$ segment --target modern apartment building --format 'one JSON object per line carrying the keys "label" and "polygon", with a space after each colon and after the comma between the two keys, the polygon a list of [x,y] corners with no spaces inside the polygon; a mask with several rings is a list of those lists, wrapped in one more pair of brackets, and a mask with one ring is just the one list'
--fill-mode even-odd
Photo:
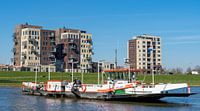
{"label": "modern apartment building", "polygon": [[15,32],[13,37],[14,42],[13,55],[14,53],[13,63],[15,67],[23,68],[27,68],[26,70],[34,71],[37,65],[39,67],[38,71],[46,71],[50,70],[48,68],[53,71],[55,71],[55,65],[56,67],[56,71],[60,71],[71,72],[72,70],[72,65],[73,67],[73,71],[76,72],[82,72],[80,71],[89,72],[91,68],[92,57],[91,59],[92,53],[92,34],[87,34],[86,31],[75,29],[60,28],[56,30],[46,30],[39,26],[25,24],[21,24],[21,25],[16,26]]}
{"label": "modern apartment building", "polygon": [[20,25],[16,26],[15,32],[13,36],[14,40],[14,44],[13,53],[14,54],[13,63],[16,67],[26,67],[33,68],[30,70],[36,70],[33,67],[33,66],[40,65],[40,37],[41,39],[40,31],[42,27],[40,26],[36,26],[25,24],[24,25]]}
{"label": "modern apartment building", "polygon": [[93,71],[92,70],[92,57],[93,53],[92,48],[93,50],[92,43],[93,45],[92,40],[92,34],[88,34],[84,31],[82,31],[81,35],[80,44],[81,48],[80,46],[80,52],[81,56],[80,61],[81,70],[86,73],[89,72]]}
{"label": "modern apartment building", "polygon": [[145,73],[149,73],[148,74],[153,72],[154,73],[160,73],[160,72],[162,68],[162,61],[161,38],[157,36],[153,36],[144,34],[144,35],[137,36],[132,39],[128,41],[128,54],[129,64],[131,68],[142,69]]}
{"label": "modern apartment building", "polygon": [[40,53],[40,68],[41,72],[49,72],[47,71],[55,72],[56,70],[55,64],[56,60],[55,53],[56,55],[56,48],[55,35],[55,31],[53,30],[46,30],[42,29],[41,32],[41,43],[40,47],[41,45],[40,51],[41,55]]}
{"label": "modern apartment building", "polygon": [[53,30],[41,30],[41,51],[40,49],[41,53],[41,65],[45,65],[54,64],[56,61],[55,55],[56,51],[56,47],[55,36],[55,31]]}
{"label": "modern apartment building", "polygon": [[67,72],[71,72],[72,70],[72,64],[73,66],[73,71],[76,72],[82,72],[80,71],[87,72],[91,72],[92,64],[92,53],[93,55],[92,48],[92,34],[87,34],[86,31],[79,30],[77,29],[73,29],[61,28],[56,30],[56,40],[59,45],[58,49],[57,49],[60,54],[64,56],[59,56],[57,59],[57,64],[63,64],[63,71]]}
{"label": "modern apartment building", "polygon": [[61,29],[65,32],[63,32],[55,35],[59,35],[61,36],[56,38],[62,38],[58,40],[60,40],[60,44],[63,44],[63,47],[62,52],[64,56],[63,55],[64,59],[63,57],[64,66],[63,67],[65,72],[72,72],[72,66],[74,72],[78,72],[80,68],[80,30],[68,29]]}
{"label": "modern apartment building", "polygon": [[[15,32],[13,35],[14,46],[13,51],[14,56],[13,60],[13,64],[18,67],[21,67],[25,65],[31,65],[38,64],[40,63],[37,53],[38,55],[38,53],[40,49],[38,49],[40,41],[40,29],[43,27],[39,26],[35,26],[26,24],[22,24],[17,26],[16,25]],[[32,62],[33,59],[37,59],[37,60]]]}

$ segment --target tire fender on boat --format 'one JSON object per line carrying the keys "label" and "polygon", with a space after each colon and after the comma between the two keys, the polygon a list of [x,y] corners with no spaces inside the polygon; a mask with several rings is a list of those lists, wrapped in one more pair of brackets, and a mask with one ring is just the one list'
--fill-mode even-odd
{"label": "tire fender on boat", "polygon": [[84,83],[81,88],[83,93],[84,92],[86,91],[86,85]]}

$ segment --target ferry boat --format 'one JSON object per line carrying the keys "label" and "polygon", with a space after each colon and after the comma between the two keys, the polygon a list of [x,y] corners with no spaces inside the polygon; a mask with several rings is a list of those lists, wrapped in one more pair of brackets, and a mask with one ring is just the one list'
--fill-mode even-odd
{"label": "ferry boat", "polygon": [[[75,85],[74,87],[72,84],[67,85],[66,90],[65,88],[66,93],[71,91],[76,95],[81,98],[103,99],[110,100],[133,100],[131,99],[138,100],[157,100],[164,97],[187,97],[193,93],[190,93],[190,87],[185,83],[179,83],[175,84],[167,83],[166,84],[162,83],[154,84],[155,83],[150,84],[146,84],[139,81],[135,80],[135,78],[130,78],[135,76],[135,72],[137,72],[140,70],[128,69],[116,69],[112,70],[105,70],[104,73],[107,76],[108,80],[104,82],[102,79],[102,84],[84,84],[80,87]],[[169,93],[170,91],[175,90],[179,90],[177,89],[181,89],[186,90],[183,92]],[[72,91],[73,88],[77,90]]]}
{"label": "ferry boat", "polygon": [[[70,82],[57,80],[50,80],[43,84],[39,84],[30,82],[23,82],[22,85],[23,86],[22,91],[23,93],[28,94],[47,96],[59,96],[72,97],[88,99],[114,100],[127,101],[150,101],[159,100],[160,98],[167,97],[187,97],[196,93],[191,93],[190,90],[190,86],[186,83],[178,83],[174,84],[168,83],[158,83],[146,84],[142,82],[135,79],[135,77],[136,73],[140,71],[139,70],[133,69],[115,69],[111,70],[106,70],[102,73],[101,84],[84,84],[79,80],[75,79],[74,82]],[[173,91],[177,90],[182,92]],[[98,77],[98,83],[100,82]],[[108,78],[105,81],[104,78]]]}

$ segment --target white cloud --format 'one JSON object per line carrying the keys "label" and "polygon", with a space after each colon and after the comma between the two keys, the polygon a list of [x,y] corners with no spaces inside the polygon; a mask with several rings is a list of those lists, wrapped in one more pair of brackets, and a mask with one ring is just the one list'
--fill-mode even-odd
{"label": "white cloud", "polygon": [[173,41],[164,43],[164,45],[178,45],[191,44],[200,44],[200,40],[198,41]]}
{"label": "white cloud", "polygon": [[190,36],[180,36],[172,38],[170,39],[179,41],[181,40],[182,41],[188,40],[192,41],[196,40],[194,41],[199,40],[200,40],[200,35],[192,35]]}
{"label": "white cloud", "polygon": [[179,36],[168,38],[164,44],[167,45],[176,45],[191,44],[199,44],[200,42],[200,35],[193,35],[189,36]]}

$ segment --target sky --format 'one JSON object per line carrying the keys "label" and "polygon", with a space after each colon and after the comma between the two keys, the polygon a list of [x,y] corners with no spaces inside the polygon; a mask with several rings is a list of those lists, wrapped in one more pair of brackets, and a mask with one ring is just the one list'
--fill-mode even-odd
{"label": "sky", "polygon": [[12,36],[15,26],[19,24],[23,24],[27,22],[30,24],[43,26],[44,29],[55,29],[64,27],[85,30],[93,35],[94,51],[93,60],[97,61],[100,60],[105,60],[114,62],[115,49],[118,49],[118,61],[120,65],[124,65],[124,57],[126,59],[127,41],[138,35],[145,34],[160,36],[162,40],[162,49],[163,67],[168,68],[173,68],[178,67],[182,68],[193,67],[200,64],[200,0],[0,0],[0,64],[11,64],[10,58],[13,56],[11,50],[13,47]]}

